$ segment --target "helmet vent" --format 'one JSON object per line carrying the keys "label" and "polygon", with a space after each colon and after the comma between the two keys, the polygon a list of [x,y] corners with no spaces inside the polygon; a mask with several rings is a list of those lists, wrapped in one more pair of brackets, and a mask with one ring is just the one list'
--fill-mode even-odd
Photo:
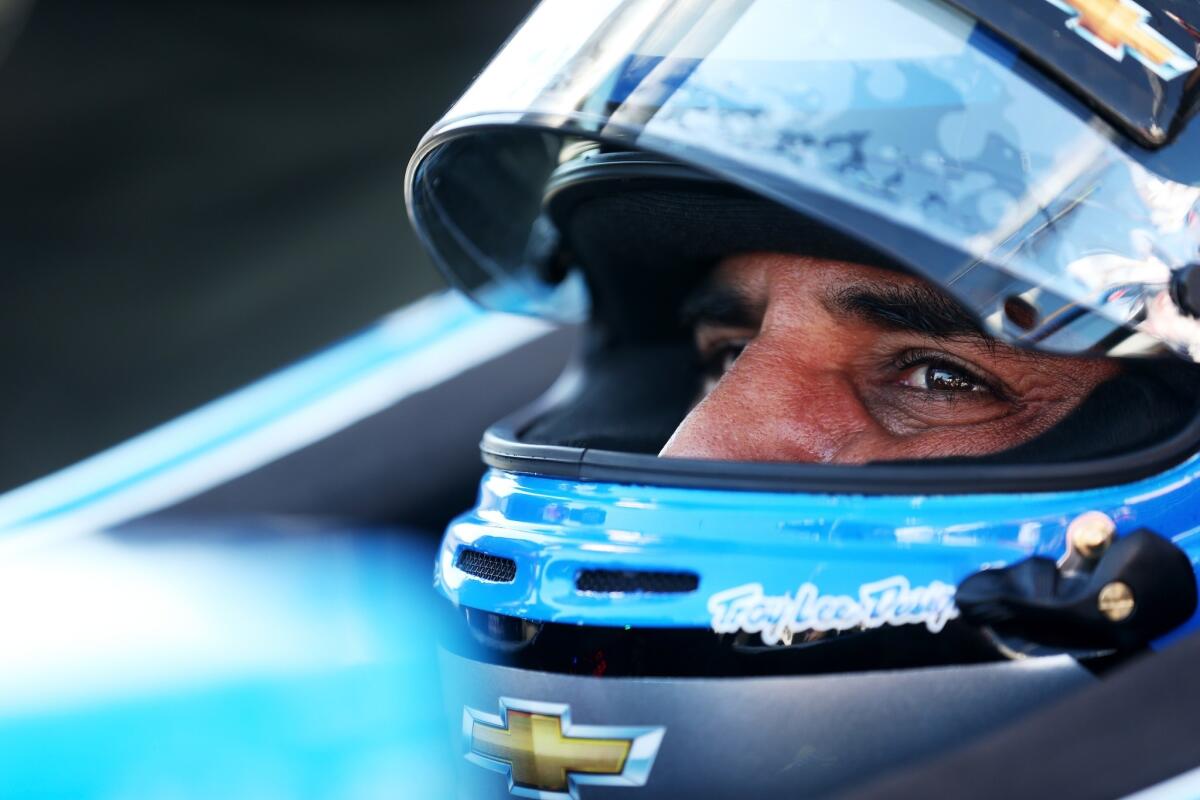
{"label": "helmet vent", "polygon": [[469,575],[485,581],[499,583],[511,583],[515,579],[516,571],[516,563],[513,559],[493,555],[474,549],[465,548],[460,550],[456,559],[456,567]]}
{"label": "helmet vent", "polygon": [[576,578],[576,587],[578,592],[601,594],[636,593],[661,594],[685,593],[695,591],[699,584],[699,576],[692,572],[599,569],[585,569],[579,571]]}

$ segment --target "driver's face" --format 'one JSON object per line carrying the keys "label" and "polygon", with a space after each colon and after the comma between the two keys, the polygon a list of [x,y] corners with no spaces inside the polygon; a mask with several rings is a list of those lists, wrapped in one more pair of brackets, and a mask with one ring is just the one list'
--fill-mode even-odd
{"label": "driver's face", "polygon": [[1059,422],[1098,384],[1118,371],[1111,361],[1045,355],[1011,348],[984,336],[960,308],[920,280],[871,267],[772,253],[751,253],[725,259],[718,267],[711,282],[688,305],[697,347],[711,374],[706,393],[663,448],[661,456],[712,459],[841,463],[986,454],[1014,447]]}

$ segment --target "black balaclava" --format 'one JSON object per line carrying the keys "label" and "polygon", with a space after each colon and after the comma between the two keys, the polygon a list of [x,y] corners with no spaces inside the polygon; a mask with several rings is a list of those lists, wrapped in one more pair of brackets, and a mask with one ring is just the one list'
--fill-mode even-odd
{"label": "black balaclava", "polygon": [[[735,187],[714,182],[649,180],[589,183],[557,193],[546,209],[561,231],[570,259],[583,267],[592,290],[595,320],[585,370],[585,391],[573,409],[563,409],[535,423],[526,433],[532,439],[572,445],[644,452],[656,452],[679,424],[698,388],[699,375],[693,356],[689,362],[690,339],[677,314],[684,298],[721,258],[741,252],[764,251],[791,252],[908,272],[900,264],[859,241]],[[982,463],[1005,464],[1067,462],[1115,456],[1159,443],[1184,427],[1200,410],[1200,367],[1172,358],[1123,359],[1121,374],[1099,385],[1072,413],[1050,430],[1011,449],[982,457],[956,457],[896,463]]]}

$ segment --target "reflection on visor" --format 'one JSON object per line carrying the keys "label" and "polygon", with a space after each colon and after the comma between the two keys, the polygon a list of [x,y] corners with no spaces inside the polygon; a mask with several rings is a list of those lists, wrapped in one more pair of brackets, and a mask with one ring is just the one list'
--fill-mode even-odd
{"label": "reflection on visor", "polygon": [[617,148],[645,150],[697,167],[862,239],[941,285],[981,319],[988,331],[1002,340],[1064,353],[1134,355],[1167,347],[1185,355],[1200,356],[1200,324],[1180,314],[1168,294],[1171,275],[1200,256],[1200,189],[1165,180],[1141,167],[1116,146],[1109,128],[964,15],[935,0],[738,0],[734,2],[646,0],[588,3],[547,0],[434,131],[414,160],[410,190],[414,221],[449,273],[500,307],[569,318],[586,314],[585,292],[570,263],[554,265],[561,236],[542,212],[547,183],[581,138],[602,140]]}

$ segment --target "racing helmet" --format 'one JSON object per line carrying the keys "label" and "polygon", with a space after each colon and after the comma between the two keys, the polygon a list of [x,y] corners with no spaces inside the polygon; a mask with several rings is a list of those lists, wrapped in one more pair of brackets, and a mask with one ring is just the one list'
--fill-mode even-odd
{"label": "racing helmet", "polygon": [[[1164,646],[1197,626],[1195,566],[1200,550],[1200,132],[1199,10],[1168,0],[1038,0],[1017,4],[962,0],[544,0],[418,147],[407,176],[411,220],[445,276],[485,306],[579,326],[579,354],[543,399],[487,430],[480,448],[487,466],[476,507],[450,524],[437,557],[435,579],[450,618],[442,655],[447,703],[462,754],[462,796],[593,797],[828,793],[989,730],[1100,679],[1114,663]],[[1054,424],[984,453],[868,458],[859,463],[659,455],[716,379],[695,350],[688,306],[741,254],[791,254],[793,269],[874,269],[932,289],[883,310],[894,314],[927,303],[948,307],[995,347],[1104,364],[1108,371]],[[766,415],[779,399],[758,395]]]}

